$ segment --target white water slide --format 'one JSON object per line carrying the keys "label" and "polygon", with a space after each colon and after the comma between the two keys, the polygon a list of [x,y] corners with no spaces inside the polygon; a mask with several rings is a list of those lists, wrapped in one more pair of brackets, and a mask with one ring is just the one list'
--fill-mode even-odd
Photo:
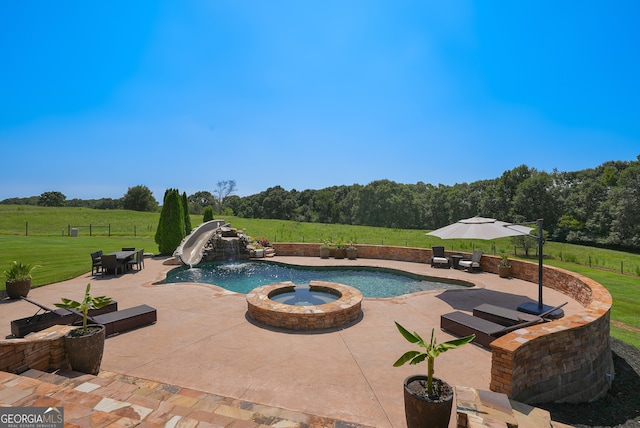
{"label": "white water slide", "polygon": [[227,223],[223,220],[211,220],[200,225],[193,230],[189,235],[184,238],[174,253],[174,254],[183,264],[191,266],[197,265],[202,259],[204,253],[204,249],[207,243],[215,231],[220,227]]}

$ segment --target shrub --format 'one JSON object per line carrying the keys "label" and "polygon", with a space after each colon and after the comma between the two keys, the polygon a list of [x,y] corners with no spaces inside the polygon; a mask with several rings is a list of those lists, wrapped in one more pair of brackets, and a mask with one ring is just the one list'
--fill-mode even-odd
{"label": "shrub", "polygon": [[204,208],[203,221],[204,222],[210,221],[214,219],[213,212],[213,210],[211,206],[208,206]]}
{"label": "shrub", "polygon": [[185,236],[184,211],[182,205],[182,201],[177,189],[166,189],[164,199],[157,231],[155,237],[155,241],[158,245],[158,248],[161,255],[172,255],[182,240]]}

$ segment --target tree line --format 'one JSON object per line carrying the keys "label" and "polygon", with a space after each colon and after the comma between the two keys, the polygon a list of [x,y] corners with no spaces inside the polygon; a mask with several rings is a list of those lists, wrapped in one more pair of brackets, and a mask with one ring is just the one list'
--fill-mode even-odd
{"label": "tree line", "polygon": [[544,219],[545,230],[551,240],[629,250],[640,250],[640,155],[637,161],[609,161],[595,168],[574,172],[544,172],[522,165],[505,172],[499,178],[449,186],[423,183],[403,184],[387,180],[378,180],[365,185],[335,186],[319,190],[289,191],[277,186],[247,197],[230,196],[224,201],[235,215],[242,217],[282,219],[306,222],[337,223],[386,227],[432,230],[469,217],[478,216],[489,217],[510,222],[523,222]]}
{"label": "tree line", "polygon": [[[522,165],[505,172],[498,178],[448,186],[423,183],[404,184],[386,180],[377,180],[365,185],[335,186],[317,190],[286,190],[279,186],[272,187],[260,193],[244,197],[235,196],[236,184],[234,180],[219,181],[214,191],[200,191],[186,197],[183,203],[191,214],[222,215],[232,215],[249,218],[279,219],[306,222],[334,223],[399,228],[432,230],[462,219],[478,215],[510,222],[534,221],[543,217],[546,235],[555,241],[592,245],[636,251],[640,249],[640,155],[636,161],[609,161],[595,168],[574,172],[562,172],[555,170],[549,173]],[[147,187],[143,186],[132,187],[112,208],[108,202],[114,200],[66,201],[60,192],[47,192],[39,197],[6,199],[0,203],[29,203],[48,206],[84,206],[107,209],[119,208],[143,211],[156,211],[160,208]]]}

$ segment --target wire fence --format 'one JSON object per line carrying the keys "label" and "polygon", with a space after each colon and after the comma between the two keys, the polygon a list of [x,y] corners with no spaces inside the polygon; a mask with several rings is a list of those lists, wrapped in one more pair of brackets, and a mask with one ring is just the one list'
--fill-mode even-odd
{"label": "wire fence", "polygon": [[155,226],[149,225],[135,225],[92,224],[84,225],[80,224],[52,225],[44,225],[40,223],[33,224],[26,221],[23,230],[16,229],[10,230],[0,230],[0,234],[34,236],[67,236],[71,237],[86,236],[131,236],[135,237],[140,236],[152,236],[156,230]]}

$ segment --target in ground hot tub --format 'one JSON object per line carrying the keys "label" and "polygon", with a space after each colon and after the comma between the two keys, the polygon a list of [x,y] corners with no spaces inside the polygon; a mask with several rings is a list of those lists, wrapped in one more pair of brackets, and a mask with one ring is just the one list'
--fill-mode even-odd
{"label": "in ground hot tub", "polygon": [[310,281],[308,286],[304,285],[296,285],[291,282],[284,282],[271,284],[255,288],[246,296],[249,316],[257,322],[271,326],[292,330],[318,330],[338,327],[356,320],[361,314],[362,293],[356,288],[337,283],[321,281]]}

